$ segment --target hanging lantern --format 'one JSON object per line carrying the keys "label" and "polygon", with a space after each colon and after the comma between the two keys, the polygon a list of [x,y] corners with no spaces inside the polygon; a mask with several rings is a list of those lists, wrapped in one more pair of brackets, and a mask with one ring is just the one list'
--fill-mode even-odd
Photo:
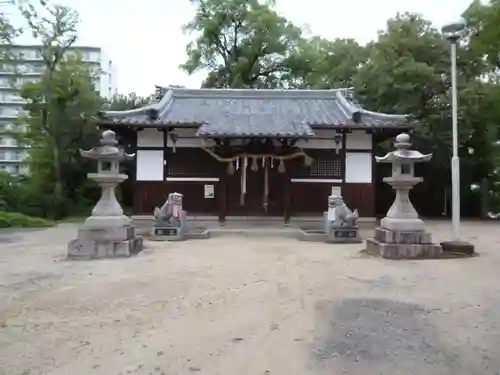
{"label": "hanging lantern", "polygon": [[168,134],[170,139],[172,143],[172,149],[173,153],[176,153],[176,144],[178,139],[178,135],[173,131],[170,131]]}
{"label": "hanging lantern", "polygon": [[251,170],[255,172],[258,171],[259,167],[258,166],[257,158],[255,157],[253,157],[252,160]]}
{"label": "hanging lantern", "polygon": [[234,165],[233,167],[233,163],[231,160],[228,164],[227,169],[227,174],[229,175],[233,175],[235,172]]}
{"label": "hanging lantern", "polygon": [[248,157],[244,156],[242,164],[241,175],[241,188],[240,201],[240,205],[244,205],[245,203],[245,198],[247,190],[247,177]]}
{"label": "hanging lantern", "polygon": [[306,154],[304,154],[304,166],[308,167],[312,165],[313,159],[311,157]]}
{"label": "hanging lantern", "polygon": [[285,173],[285,165],[283,159],[280,159],[280,162],[278,168],[278,172],[281,173]]}
{"label": "hanging lantern", "polygon": [[335,149],[337,154],[339,154],[340,148],[342,144],[342,140],[343,138],[342,134],[338,133],[337,132],[334,136]]}

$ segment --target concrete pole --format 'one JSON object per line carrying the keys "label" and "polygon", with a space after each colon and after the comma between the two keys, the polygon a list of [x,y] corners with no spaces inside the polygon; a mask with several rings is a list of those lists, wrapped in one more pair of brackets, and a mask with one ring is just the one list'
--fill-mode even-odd
{"label": "concrete pole", "polygon": [[453,237],[453,241],[460,241],[460,165],[458,153],[458,110],[457,87],[457,69],[456,65],[457,57],[457,40],[451,40],[451,67],[452,89],[452,131],[453,153],[451,161],[452,187],[452,217]]}

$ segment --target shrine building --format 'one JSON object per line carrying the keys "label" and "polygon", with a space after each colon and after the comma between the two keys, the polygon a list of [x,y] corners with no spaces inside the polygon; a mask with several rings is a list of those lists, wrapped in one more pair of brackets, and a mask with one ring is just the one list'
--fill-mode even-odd
{"label": "shrine building", "polygon": [[178,192],[184,195],[184,207],[190,215],[202,215],[217,216],[222,223],[230,216],[282,216],[286,223],[294,216],[319,216],[326,209],[328,196],[334,187],[340,187],[342,195],[349,207],[358,209],[361,217],[375,217],[374,145],[378,136],[392,137],[414,126],[407,116],[374,112],[362,108],[355,100],[350,89],[316,90],[193,89],[157,87],[157,101],[141,108],[122,111],[103,111],[99,113],[98,127],[114,130],[118,136],[132,141],[132,149],[127,151],[136,153],[135,169],[129,178],[134,179],[134,215],[151,215],[155,206],[161,206],[169,193]]}

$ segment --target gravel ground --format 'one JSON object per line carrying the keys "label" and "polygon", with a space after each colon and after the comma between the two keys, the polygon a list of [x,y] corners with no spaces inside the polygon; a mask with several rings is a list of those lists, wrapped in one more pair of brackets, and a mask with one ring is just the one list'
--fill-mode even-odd
{"label": "gravel ground", "polygon": [[[500,372],[500,238],[499,223],[464,223],[462,230],[476,246],[481,255],[475,258],[415,261],[389,261],[360,255],[361,245],[334,245],[303,243],[289,238],[229,236],[181,243],[147,242],[147,249],[134,259],[69,262],[64,260],[66,243],[77,233],[72,224],[42,231],[1,234],[12,240],[0,242],[0,375],[119,375],[131,374],[284,375],[333,374],[378,375],[420,374],[431,375],[494,375]],[[450,223],[434,222],[427,225],[438,240],[449,239]]]}

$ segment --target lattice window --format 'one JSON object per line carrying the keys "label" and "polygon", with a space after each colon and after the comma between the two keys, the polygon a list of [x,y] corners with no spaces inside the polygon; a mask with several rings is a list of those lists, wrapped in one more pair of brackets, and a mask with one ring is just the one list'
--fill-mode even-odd
{"label": "lattice window", "polygon": [[220,173],[220,163],[205,152],[201,150],[193,148],[180,149],[178,148],[176,153],[168,152],[166,159],[166,176],[171,177],[217,177]]}
{"label": "lattice window", "polygon": [[340,158],[330,159],[324,159],[316,158],[313,162],[309,169],[309,175],[316,177],[335,177],[342,178],[342,166]]}
{"label": "lattice window", "polygon": [[303,166],[301,161],[296,164],[297,165],[296,172],[294,177],[303,178],[329,178],[340,179],[342,178],[343,162],[344,153],[338,154],[333,150],[322,150],[306,149],[306,154],[310,156],[313,160],[311,165],[308,167]]}

